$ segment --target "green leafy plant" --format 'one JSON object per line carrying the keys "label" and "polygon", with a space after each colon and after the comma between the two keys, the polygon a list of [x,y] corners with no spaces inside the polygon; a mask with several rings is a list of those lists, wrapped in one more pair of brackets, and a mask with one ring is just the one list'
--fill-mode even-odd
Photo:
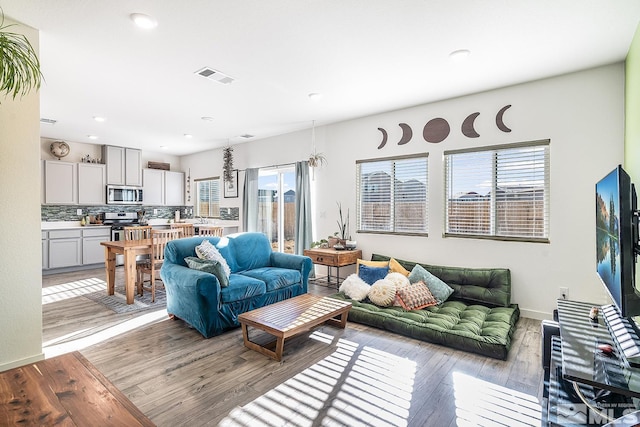
{"label": "green leafy plant", "polygon": [[9,95],[14,99],[19,95],[23,96],[35,88],[39,90],[42,76],[39,59],[27,37],[7,30],[16,24],[5,24],[4,13],[0,8],[0,93],[5,93]]}
{"label": "green leafy plant", "polygon": [[347,209],[346,217],[343,217],[342,206],[341,208],[341,203],[337,203],[339,210],[339,218],[337,221],[338,227],[338,231],[334,235],[342,240],[346,240],[350,239],[349,222],[349,210]]}

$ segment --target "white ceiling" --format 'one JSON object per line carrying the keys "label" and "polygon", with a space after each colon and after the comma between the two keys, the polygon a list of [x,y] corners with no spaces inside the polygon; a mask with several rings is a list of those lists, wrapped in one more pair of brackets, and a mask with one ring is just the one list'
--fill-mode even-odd
{"label": "white ceiling", "polygon": [[[640,0],[238,0],[230,1],[208,0],[2,0],[1,6],[8,17],[40,30],[40,54],[45,81],[41,89],[41,117],[57,120],[56,125],[41,125],[41,136],[69,141],[130,146],[158,152],[165,145],[167,154],[182,155],[246,141],[238,136],[252,133],[258,139],[311,127],[312,119],[320,125],[435,101],[624,60],[640,19]],[[194,73],[206,65],[237,79],[226,86],[200,77]],[[128,15],[136,12],[152,15],[160,24],[152,31],[136,28]],[[465,62],[453,62],[448,55],[459,48],[472,51]],[[310,101],[308,93],[322,93],[320,101]],[[107,117],[104,123],[94,122],[93,116]],[[213,117],[214,121],[202,121],[203,116]]]}

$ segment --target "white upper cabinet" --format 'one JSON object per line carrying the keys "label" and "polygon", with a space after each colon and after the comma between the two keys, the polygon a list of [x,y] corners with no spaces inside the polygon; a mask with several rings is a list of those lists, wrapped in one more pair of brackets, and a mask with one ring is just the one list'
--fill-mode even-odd
{"label": "white upper cabinet", "polygon": [[45,204],[77,204],[77,170],[76,163],[49,160],[45,160],[44,165]]}
{"label": "white upper cabinet", "polygon": [[82,163],[78,163],[78,203],[88,205],[101,205],[105,203],[106,181],[106,166],[102,164]]}
{"label": "white upper cabinet", "polygon": [[184,172],[179,172],[167,171],[155,169],[143,169],[143,197],[145,205],[170,206],[179,206],[184,204]]}
{"label": "white upper cabinet", "polygon": [[103,158],[106,164],[107,184],[114,185],[119,185],[142,186],[142,159],[141,150],[129,148],[105,145],[103,148]]}

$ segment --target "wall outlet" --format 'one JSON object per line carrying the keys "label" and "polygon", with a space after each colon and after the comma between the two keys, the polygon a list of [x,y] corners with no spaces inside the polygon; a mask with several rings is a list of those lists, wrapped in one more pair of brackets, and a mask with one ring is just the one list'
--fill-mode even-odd
{"label": "wall outlet", "polygon": [[83,215],[83,210],[80,208],[78,208],[76,213],[80,216]]}
{"label": "wall outlet", "polygon": [[568,300],[569,298],[569,288],[567,287],[560,287],[559,290],[559,295],[560,299]]}

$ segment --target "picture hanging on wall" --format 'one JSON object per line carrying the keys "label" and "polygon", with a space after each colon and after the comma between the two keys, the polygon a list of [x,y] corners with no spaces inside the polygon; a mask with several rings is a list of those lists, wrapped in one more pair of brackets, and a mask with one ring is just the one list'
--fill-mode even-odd
{"label": "picture hanging on wall", "polygon": [[231,180],[224,179],[224,198],[238,198],[238,170],[236,169],[231,172]]}

